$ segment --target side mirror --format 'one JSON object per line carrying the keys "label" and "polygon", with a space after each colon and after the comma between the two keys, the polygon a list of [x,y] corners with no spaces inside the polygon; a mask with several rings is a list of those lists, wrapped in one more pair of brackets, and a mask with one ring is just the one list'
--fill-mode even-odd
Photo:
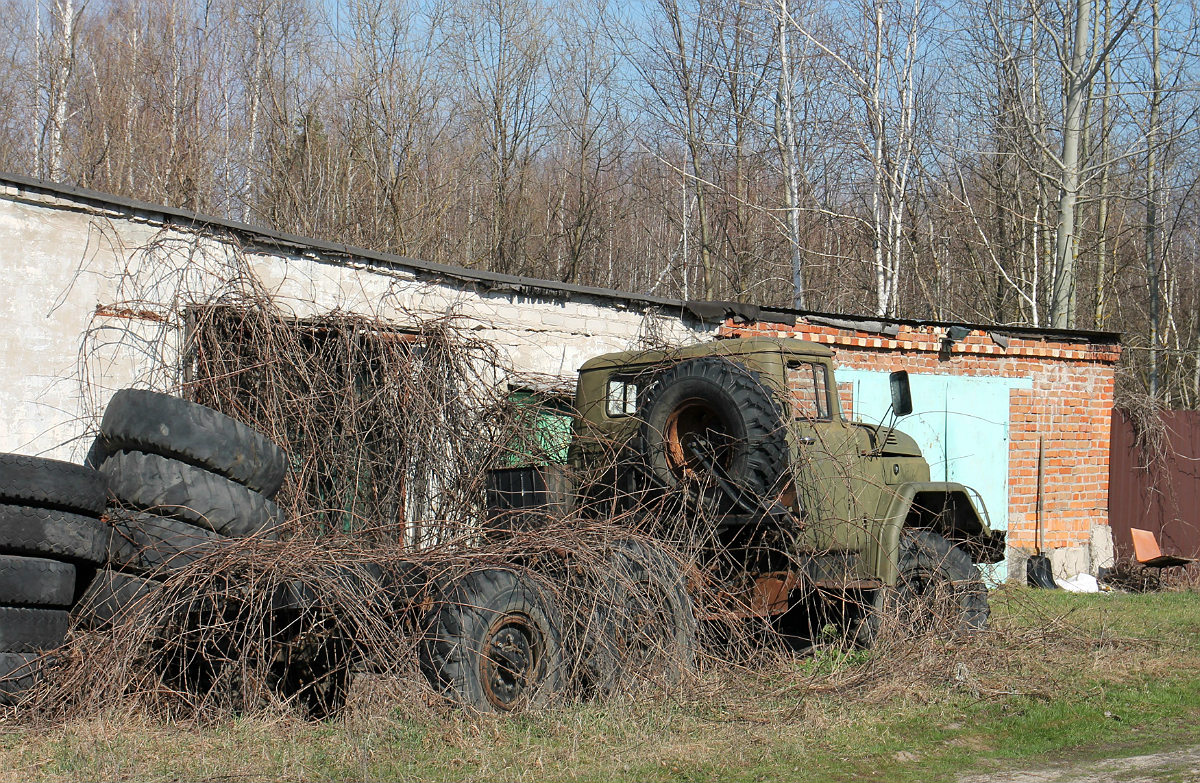
{"label": "side mirror", "polygon": [[906,371],[901,370],[890,373],[889,380],[892,408],[896,416],[906,416],[912,413],[912,404],[911,393],[908,375]]}

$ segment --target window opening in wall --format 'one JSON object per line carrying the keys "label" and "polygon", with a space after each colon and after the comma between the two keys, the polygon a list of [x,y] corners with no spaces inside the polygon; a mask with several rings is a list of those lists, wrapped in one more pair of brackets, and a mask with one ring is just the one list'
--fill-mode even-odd
{"label": "window opening in wall", "polygon": [[406,531],[408,489],[429,481],[419,453],[412,448],[413,432],[410,387],[421,375],[425,347],[417,334],[368,327],[360,318],[294,319],[267,316],[234,306],[199,308],[190,315],[189,355],[185,358],[189,395],[196,401],[253,424],[287,449],[292,459],[290,483],[280,501],[300,518],[302,523],[324,532],[390,528]]}
{"label": "window opening in wall", "polygon": [[812,362],[788,362],[787,372],[789,396],[794,417],[798,419],[821,421],[831,420],[827,367],[823,364]]}

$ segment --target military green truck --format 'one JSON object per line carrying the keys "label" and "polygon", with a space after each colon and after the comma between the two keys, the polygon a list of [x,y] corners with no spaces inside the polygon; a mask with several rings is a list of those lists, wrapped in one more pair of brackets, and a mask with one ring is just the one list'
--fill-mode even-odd
{"label": "military green truck", "polygon": [[[724,616],[781,621],[812,610],[814,595],[824,607],[838,606],[852,642],[865,645],[875,643],[885,617],[907,626],[937,624],[954,635],[982,627],[988,618],[987,594],[975,563],[996,563],[1004,558],[1005,533],[991,530],[980,496],[959,483],[934,481],[916,441],[893,426],[913,409],[907,373],[891,373],[892,410],[881,425],[850,421],[842,413],[831,349],[798,339],[721,339],[671,351],[629,351],[593,357],[580,368],[568,465],[493,470],[488,495],[492,518],[506,525],[531,525],[548,514],[590,519],[622,519],[699,556],[690,573],[675,573],[672,564],[640,547],[616,546],[614,555],[641,592],[662,595],[658,605],[619,622],[600,618],[594,625],[625,644],[649,623],[667,624],[666,636],[687,659],[696,634],[688,624]],[[499,620],[490,625],[508,629],[503,644],[487,639],[483,622],[474,645],[480,684],[491,677],[498,687],[535,683],[548,668],[536,658],[546,647],[525,606],[516,606],[510,615],[520,617],[520,634]],[[446,682],[461,700],[500,710],[517,701],[487,701],[488,688],[475,689],[483,698],[463,698],[463,688]],[[474,593],[457,600],[487,602],[491,618],[505,616],[504,600]],[[704,583],[710,605],[692,607],[682,586]],[[442,635],[457,638],[462,622],[452,622]],[[503,650],[520,648],[516,658]]]}

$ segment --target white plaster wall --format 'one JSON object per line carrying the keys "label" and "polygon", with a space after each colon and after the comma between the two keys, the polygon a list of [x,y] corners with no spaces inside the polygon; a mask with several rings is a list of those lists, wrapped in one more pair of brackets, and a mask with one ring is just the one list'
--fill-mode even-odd
{"label": "white plaster wall", "polygon": [[164,226],[151,215],[91,207],[69,199],[35,195],[0,186],[0,276],[7,289],[0,305],[0,351],[4,372],[0,380],[0,450],[79,461],[84,456],[106,401],[117,389],[133,385],[169,389],[180,381],[178,351],[185,305],[210,300],[236,287],[238,278],[251,273],[283,312],[305,317],[341,310],[379,318],[401,327],[432,318],[454,316],[460,327],[494,344],[514,372],[569,378],[588,357],[639,346],[651,335],[680,344],[707,338],[712,333],[686,328],[678,317],[626,309],[601,299],[553,299],[498,292],[479,293],[473,285],[420,280],[411,272],[324,259],[311,251],[284,253],[253,247],[238,249],[218,239]]}

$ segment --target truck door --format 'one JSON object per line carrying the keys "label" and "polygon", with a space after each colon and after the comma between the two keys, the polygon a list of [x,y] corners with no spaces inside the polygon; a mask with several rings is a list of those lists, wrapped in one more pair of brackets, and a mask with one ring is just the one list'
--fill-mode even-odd
{"label": "truck door", "polygon": [[859,447],[854,430],[843,421],[838,411],[828,363],[814,359],[788,358],[786,369],[796,451],[797,496],[806,522],[801,542],[803,547],[817,552],[856,547],[862,535],[861,525],[856,524],[855,504],[852,490],[859,475]]}

